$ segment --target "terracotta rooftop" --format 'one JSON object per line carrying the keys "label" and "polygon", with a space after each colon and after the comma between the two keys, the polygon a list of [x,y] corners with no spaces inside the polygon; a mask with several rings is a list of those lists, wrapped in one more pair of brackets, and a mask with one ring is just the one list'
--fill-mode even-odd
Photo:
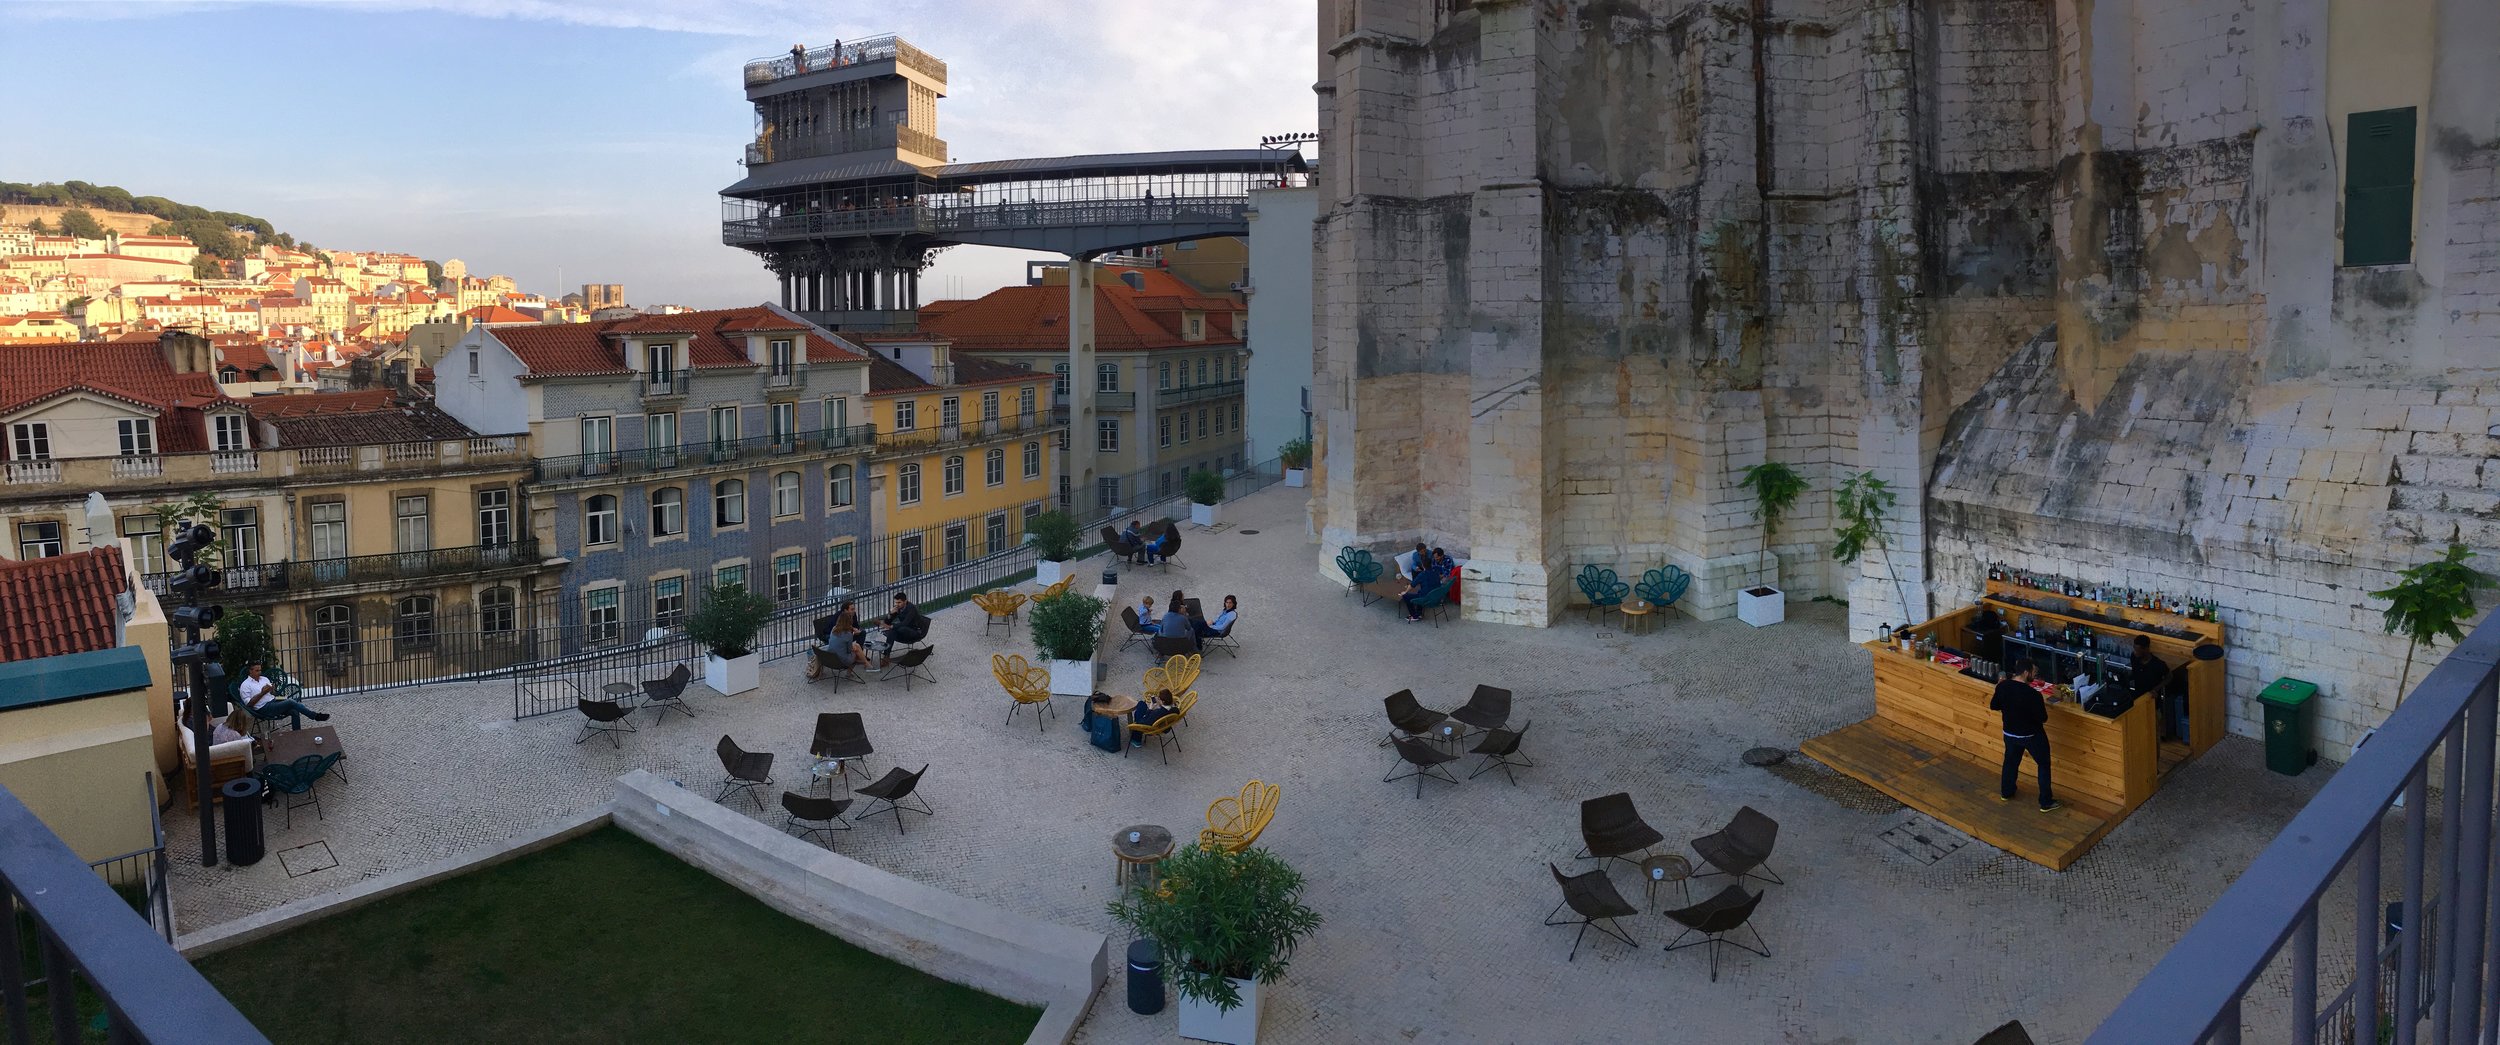
{"label": "terracotta rooftop", "polygon": [[473,319],[482,324],[523,324],[538,323],[537,318],[501,305],[487,305],[477,307],[460,313],[461,317]]}
{"label": "terracotta rooftop", "polygon": [[686,334],[692,339],[686,365],[696,368],[752,366],[743,344],[730,337],[758,331],[791,331],[806,334],[809,362],[856,361],[863,357],[829,333],[760,304],[740,309],[700,311],[658,316],[646,315],[591,323],[495,327],[487,333],[518,356],[532,377],[626,374],[622,343],[625,337],[658,334]]}
{"label": "terracotta rooftop", "polygon": [[119,548],[107,546],[67,555],[30,560],[0,560],[0,661],[15,661],[111,648],[117,645],[116,632],[120,617],[117,596],[127,588]]}
{"label": "terracotta rooftop", "polygon": [[[1244,307],[1229,300],[1204,296],[1161,269],[1104,268],[1095,286],[1096,349],[1143,350],[1217,347],[1242,343],[1232,327],[1234,313]],[[951,339],[958,348],[1001,350],[1064,349],[1067,343],[1068,292],[1066,286],[1007,286],[966,303],[941,302],[939,308],[923,308],[919,318],[925,330]],[[1181,336],[1186,312],[1193,310],[1203,313],[1204,338],[1192,341]],[[1134,273],[1143,289],[1121,278],[1123,273]]]}
{"label": "terracotta rooftop", "polygon": [[402,397],[395,389],[257,397],[247,402],[248,411],[272,430],[279,446],[328,446],[440,441],[469,438],[477,434],[421,396]]}
{"label": "terracotta rooftop", "polygon": [[[1028,368],[976,357],[956,354],[949,357],[955,369],[955,384],[946,387],[960,387],[1028,381],[1044,376]],[[901,364],[871,352],[870,357],[870,394],[882,394],[940,387],[923,379]]]}
{"label": "terracotta rooftop", "polygon": [[0,346],[0,413],[9,413],[68,392],[82,390],[141,407],[154,408],[160,415],[157,434],[160,452],[205,451],[205,424],[194,417],[182,422],[165,418],[165,414],[193,412],[210,405],[229,402],[207,373],[176,373],[154,336],[145,339],[36,346]]}

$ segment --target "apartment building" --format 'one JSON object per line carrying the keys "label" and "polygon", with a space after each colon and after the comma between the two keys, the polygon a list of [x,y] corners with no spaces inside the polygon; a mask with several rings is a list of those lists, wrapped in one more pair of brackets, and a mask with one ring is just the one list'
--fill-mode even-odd
{"label": "apartment building", "polygon": [[869,483],[881,540],[868,559],[878,584],[908,578],[1007,549],[1022,538],[1026,521],[1045,509],[1055,486],[1055,444],[1064,426],[1047,411],[1050,375],[994,360],[954,354],[949,340],[924,333],[852,334],[870,356],[870,414],[878,436]]}

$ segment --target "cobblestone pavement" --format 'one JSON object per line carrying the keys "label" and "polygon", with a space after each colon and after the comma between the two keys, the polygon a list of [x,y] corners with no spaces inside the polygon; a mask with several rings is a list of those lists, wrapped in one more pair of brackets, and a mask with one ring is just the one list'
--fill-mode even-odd
{"label": "cobblestone pavement", "polygon": [[[348,779],[321,785],[326,818],[272,822],[271,850],[324,842],[337,865],[290,878],[278,858],[250,868],[199,868],[189,820],[172,814],[179,916],[186,931],[490,842],[605,801],[618,774],[645,767],[708,795],[722,777],[712,748],[722,733],[777,756],[776,777],[804,784],[806,738],[819,711],[862,711],[879,752],[871,767],[932,765],[921,792],[938,812],[900,837],[884,815],[837,839],[840,852],[926,883],[1125,940],[1103,911],[1114,887],[1110,835],[1138,821],[1194,833],[1209,802],[1256,776],[1283,786],[1280,812],[1261,842],[1304,872],[1325,924],[1268,996],[1263,1042],[1964,1042],[2008,1018],[2023,1018],[2042,1042],[2078,1042],[2326,776],[2265,774],[2257,744],[2234,737],[2179,773],[2153,801],[2062,876],[1972,842],[1928,864],[1878,836],[1917,815],[1809,765],[1768,772],[1739,762],[1747,747],[1783,747],[1872,713],[1867,654],[1845,641],[1838,607],[1796,603],[1776,628],[1672,618],[1641,636],[1571,618],[1553,629],[1408,624],[1317,579],[1299,491],[1277,488],[1229,505],[1227,529],[1190,540],[1185,571],[1122,571],[1122,593],[1243,598],[1242,657],[1212,655],[1182,749],[1163,765],[1149,748],[1124,759],[1087,746],[1068,707],[1041,733],[1027,714],[1005,725],[1009,702],[988,674],[989,654],[1032,652],[1025,630],[988,629],[968,605],[934,615],[938,685],[805,686],[793,660],[767,665],[763,690],[731,699],[692,687],[697,718],[636,716],[641,732],[575,746],[577,715],[513,721],[511,682],[433,686],[322,699],[349,750]],[[1639,949],[1593,934],[1569,963],[1572,929],[1539,925],[1559,897],[1544,864],[1578,870],[1577,800],[1624,789],[1677,849],[1750,803],[1783,825],[1774,866],[1783,875],[1754,918],[1774,958],[1730,952],[1713,984],[1705,950],[1661,953],[1670,925],[1649,908],[1627,923]],[[1380,697],[1403,686],[1445,710],[1481,681],[1515,690],[1514,721],[1534,720],[1516,787],[1494,772],[1456,785],[1387,783]],[[1131,1015],[1115,979],[1080,1034],[1089,1043],[1169,1040],[1175,1017]],[[1133,647],[1112,660],[1108,689],[1133,691],[1150,655]],[[1641,904],[1641,883],[1618,863],[1617,886]]]}

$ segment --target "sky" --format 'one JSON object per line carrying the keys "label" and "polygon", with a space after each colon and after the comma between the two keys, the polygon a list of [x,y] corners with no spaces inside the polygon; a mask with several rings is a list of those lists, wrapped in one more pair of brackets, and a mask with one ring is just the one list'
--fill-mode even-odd
{"label": "sky", "polygon": [[[623,283],[633,304],[740,305],[774,298],[777,286],[753,255],[720,244],[718,190],[744,176],[738,160],[755,124],[739,80],[744,61],[843,40],[894,33],[949,64],[950,95],[939,103],[938,129],[957,161],[1171,149],[1252,147],[1262,135],[1316,130],[1314,4],[1289,0],[894,0],[871,4],[786,0],[336,0],[325,2],[0,2],[0,92],[18,101],[0,107],[0,181],[83,181],[256,216],[321,247],[407,251],[434,260],[460,257],[474,274],[509,273],[526,289],[557,296],[586,282]],[[923,300],[974,295],[1023,279],[1024,252],[958,246],[942,253],[922,282]]]}

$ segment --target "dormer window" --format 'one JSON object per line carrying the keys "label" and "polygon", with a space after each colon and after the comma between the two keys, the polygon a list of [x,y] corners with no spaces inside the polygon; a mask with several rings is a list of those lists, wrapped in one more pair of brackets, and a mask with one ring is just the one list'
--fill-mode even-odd
{"label": "dormer window", "polygon": [[1196,311],[1187,311],[1184,316],[1183,335],[1187,340],[1202,340],[1204,336],[1204,314]]}
{"label": "dormer window", "polygon": [[793,373],[794,361],[793,341],[785,339],[777,339],[769,342],[769,362],[771,375],[780,376],[788,376]]}
{"label": "dormer window", "polygon": [[117,422],[120,456],[151,456],[156,453],[152,418],[124,418]]}
{"label": "dormer window", "polygon": [[248,448],[244,415],[232,413],[219,413],[210,416],[212,449],[219,452],[241,451]]}
{"label": "dormer window", "polygon": [[669,376],[678,369],[675,343],[667,341],[647,342],[648,370],[653,385],[668,384]]}

